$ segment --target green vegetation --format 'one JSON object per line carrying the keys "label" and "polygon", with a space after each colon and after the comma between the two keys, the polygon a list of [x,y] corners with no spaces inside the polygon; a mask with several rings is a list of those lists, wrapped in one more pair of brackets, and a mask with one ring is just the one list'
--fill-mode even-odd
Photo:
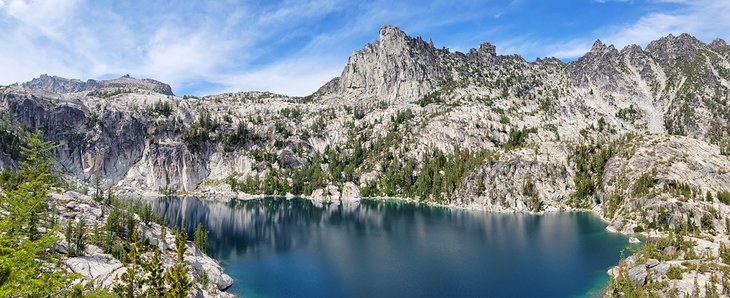
{"label": "green vegetation", "polygon": [[0,296],[36,296],[40,297],[57,295],[67,292],[70,287],[69,283],[73,277],[62,270],[55,270],[59,259],[54,253],[54,244],[58,239],[55,235],[61,230],[54,221],[48,205],[49,192],[57,181],[50,156],[55,144],[43,141],[40,131],[26,136],[20,148],[24,160],[20,162],[20,169],[14,177],[3,181],[0,199],[0,208],[5,211],[0,214]]}
{"label": "green vegetation", "polygon": [[727,205],[730,205],[730,192],[726,191],[718,191],[716,196],[719,201]]}
{"label": "green vegetation", "polygon": [[[588,145],[581,145],[576,148],[573,153],[573,157],[576,167],[576,174],[574,178],[574,182],[576,186],[576,191],[569,197],[568,204],[577,208],[585,208],[589,206],[589,200],[595,193],[603,188],[601,182],[604,169],[606,163],[616,152],[617,142],[597,142],[599,143]],[[612,204],[618,204],[619,202],[615,200]],[[618,195],[615,199],[622,200]]]}
{"label": "green vegetation", "polygon": [[618,111],[616,115],[618,118],[632,123],[642,118],[643,113],[639,110],[632,104],[627,108],[623,108]]}
{"label": "green vegetation", "polygon": [[651,170],[653,171],[646,172],[639,176],[639,178],[635,181],[632,194],[636,197],[640,197],[645,195],[649,193],[650,189],[654,183],[654,177],[656,174],[656,169]]}
{"label": "green vegetation", "polygon": [[534,196],[536,194],[535,192],[535,188],[534,183],[533,183],[531,178],[528,177],[526,181],[525,181],[523,185],[522,192],[523,196],[530,197]]}
{"label": "green vegetation", "polygon": [[97,90],[99,91],[93,91],[89,93],[90,96],[94,96],[102,98],[108,98],[113,97],[117,95],[124,94],[132,93],[133,91],[132,89],[128,88],[115,88],[114,90],[108,91],[103,91]]}
{"label": "green vegetation", "polygon": [[250,142],[256,142],[261,140],[262,138],[258,135],[249,129],[245,122],[239,122],[234,133],[225,136],[223,144],[224,151],[229,152],[235,148],[243,146]]}
{"label": "green vegetation", "polygon": [[509,134],[508,141],[502,146],[506,150],[510,150],[519,148],[525,145],[530,133],[537,133],[537,128],[525,128],[523,129],[512,129]]}
{"label": "green vegetation", "polygon": [[68,254],[70,257],[83,255],[86,248],[86,221],[83,217],[78,220],[78,222],[75,226],[72,221],[68,219],[64,234],[66,239]]}
{"label": "green vegetation", "polygon": [[422,107],[424,107],[430,104],[441,104],[446,102],[448,96],[450,96],[456,88],[464,86],[466,82],[460,81],[448,81],[442,85],[439,89],[419,99],[415,103]]}
{"label": "green vegetation", "polygon": [[137,230],[124,245],[124,252],[122,260],[127,270],[115,280],[113,291],[118,297],[186,297],[191,290],[193,283],[186,274],[188,270],[183,261],[186,235],[184,231],[176,235],[177,263],[172,267],[166,269],[161,259],[161,252],[155,248],[151,257],[142,256],[152,248],[140,241]]}
{"label": "green vegetation", "polygon": [[99,115],[95,112],[91,112],[89,116],[86,120],[86,128],[91,129],[97,126],[100,122]]}
{"label": "green vegetation", "polygon": [[21,149],[20,149],[23,140],[22,135],[17,129],[17,125],[15,122],[12,114],[3,112],[0,112],[0,152],[5,152],[9,153],[11,158],[15,160],[20,160],[22,156]]}
{"label": "green vegetation", "polygon": [[[685,226],[679,226],[672,230],[668,230],[668,234],[663,237],[647,239],[641,246],[636,249],[629,248],[633,253],[636,258],[635,261],[639,264],[643,264],[649,259],[654,259],[660,261],[670,261],[684,255],[684,260],[696,260],[701,257],[694,251],[695,242],[687,239],[686,237],[689,231]],[[669,287],[669,282],[660,278],[653,278],[650,272],[646,279],[646,283],[635,285],[627,275],[627,268],[623,267],[624,263],[623,252],[619,262],[619,276],[611,278],[607,291],[611,297],[655,297],[657,291],[664,290]],[[703,272],[710,270],[716,264],[700,263],[702,265],[693,265],[688,262],[683,262],[682,265],[689,268],[686,269],[678,265],[671,265],[666,274],[667,277],[674,280],[681,279],[685,270],[695,270]],[[666,253],[668,248],[674,253]],[[723,249],[721,245],[721,257],[723,254]],[[725,252],[730,260],[730,253],[726,253]]]}
{"label": "green vegetation", "polygon": [[668,181],[664,183],[662,191],[665,193],[668,193],[678,197],[682,196],[686,198],[689,198],[693,196],[693,189],[688,183],[684,183],[672,180],[673,181]]}
{"label": "green vegetation", "polygon": [[385,171],[376,181],[372,181],[365,187],[361,189],[361,195],[366,196],[385,196],[392,197],[396,196],[418,198],[422,201],[433,201],[445,203],[453,199],[464,178],[486,160],[495,157],[494,153],[490,151],[471,152],[467,150],[461,150],[457,148],[451,153],[444,153],[440,151],[435,151],[422,157],[423,166],[416,172],[416,159],[407,158],[403,161],[395,159],[385,166]]}
{"label": "green vegetation", "polygon": [[165,280],[169,286],[167,293],[168,297],[185,298],[191,290],[192,282],[187,275],[188,269],[184,263],[184,254],[187,249],[185,243],[187,236],[187,234],[183,231],[177,234],[175,241],[177,253],[177,261],[175,265],[166,271],[165,276]]}
{"label": "green vegetation", "polygon": [[169,102],[165,101],[156,101],[152,106],[148,108],[148,111],[152,114],[160,115],[161,116],[167,117],[171,115],[173,111],[172,105]]}
{"label": "green vegetation", "polygon": [[682,276],[684,271],[681,266],[676,266],[672,265],[669,269],[666,274],[668,278],[678,280],[683,278]]}
{"label": "green vegetation", "polygon": [[[112,290],[84,288],[79,285],[71,287],[71,283],[77,276],[60,267],[60,256],[55,253],[54,244],[59,240],[56,236],[61,230],[49,205],[49,193],[57,181],[50,153],[56,147],[52,143],[43,141],[40,132],[24,136],[20,149],[24,158],[19,162],[20,168],[17,173],[4,172],[0,181],[0,208],[5,211],[0,214],[0,295],[7,297],[52,297],[57,296],[82,297],[186,297],[191,290],[193,284],[187,275],[187,267],[182,261],[186,234],[178,233],[178,263],[167,271],[162,263],[160,250],[149,245],[149,241],[140,238],[138,226],[152,222],[163,223],[161,215],[153,213],[150,206],[136,201],[124,201],[116,199],[109,192],[105,198],[102,193],[97,193],[96,200],[111,206],[105,226],[100,226],[95,223],[91,229],[84,217],[66,221],[63,233],[66,239],[65,243],[69,257],[82,256],[88,243],[96,245],[123,262],[127,269],[116,281]],[[207,242],[207,231],[198,231],[195,238],[198,245]],[[142,224],[135,219],[135,215],[140,217]],[[151,249],[155,253],[145,256]]]}
{"label": "green vegetation", "polygon": [[726,245],[724,242],[720,244],[719,252],[720,256],[720,258],[724,264],[729,265],[730,265],[730,246]]}
{"label": "green vegetation", "polygon": [[720,144],[720,154],[723,155],[730,156],[730,141],[725,141]]}
{"label": "green vegetation", "polygon": [[207,252],[207,248],[208,232],[204,230],[201,223],[198,223],[198,224],[194,233],[194,241],[193,241],[195,245],[201,252],[205,253]]}
{"label": "green vegetation", "polygon": [[210,134],[215,132],[221,124],[215,119],[214,119],[207,110],[203,110],[200,114],[197,121],[192,124],[183,134],[183,139],[190,151],[197,152],[201,151],[206,143],[211,139]]}
{"label": "green vegetation", "polygon": [[296,122],[300,122],[303,114],[302,110],[298,108],[287,108],[280,109],[279,114],[281,115],[285,118],[292,120]]}

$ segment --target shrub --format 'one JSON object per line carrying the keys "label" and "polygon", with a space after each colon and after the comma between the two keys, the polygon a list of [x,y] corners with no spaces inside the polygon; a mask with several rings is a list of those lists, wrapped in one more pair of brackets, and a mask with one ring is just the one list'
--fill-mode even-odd
{"label": "shrub", "polygon": [[669,270],[667,271],[666,275],[668,278],[677,280],[682,279],[683,271],[683,269],[679,266],[670,266]]}
{"label": "shrub", "polygon": [[730,265],[730,246],[728,246],[721,242],[719,250],[720,257],[723,263],[729,265]]}
{"label": "shrub", "polygon": [[726,204],[730,205],[730,192],[724,191],[718,191],[716,196],[719,201],[725,204]]}
{"label": "shrub", "polygon": [[534,195],[534,184],[529,176],[523,185],[522,193],[524,196],[531,197]]}
{"label": "shrub", "polygon": [[640,197],[645,195],[649,193],[649,189],[653,186],[654,175],[657,173],[655,169],[651,171],[643,173],[637,180],[634,184],[633,189],[633,195],[636,197]]}
{"label": "shrub", "polygon": [[148,109],[150,113],[159,115],[167,117],[171,115],[173,110],[171,105],[169,102],[157,101]]}
{"label": "shrub", "polygon": [[505,150],[509,150],[522,147],[526,143],[527,139],[531,133],[537,133],[537,128],[526,128],[521,130],[517,129],[510,130],[508,141],[504,145]]}

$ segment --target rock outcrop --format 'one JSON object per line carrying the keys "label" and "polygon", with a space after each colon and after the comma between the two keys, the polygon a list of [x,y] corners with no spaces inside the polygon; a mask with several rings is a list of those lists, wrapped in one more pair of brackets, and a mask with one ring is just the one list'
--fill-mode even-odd
{"label": "rock outcrop", "polygon": [[433,91],[440,85],[451,79],[451,75],[443,68],[439,64],[440,57],[444,52],[423,41],[420,37],[411,38],[398,28],[390,26],[381,27],[379,41],[368,44],[361,50],[353,53],[341,75],[332,85],[326,85],[330,94],[335,94],[344,98],[367,98],[374,101],[378,100],[417,99]]}
{"label": "rock outcrop", "polygon": [[90,79],[85,82],[77,79],[68,79],[56,76],[51,76],[44,74],[41,76],[23,84],[23,86],[35,89],[48,91],[54,93],[70,93],[87,92],[98,95],[106,95],[105,92],[127,92],[144,90],[172,96],[173,94],[170,86],[161,82],[149,79],[139,80],[126,75],[116,79],[108,80],[96,80]]}
{"label": "rock outcrop", "polygon": [[[698,226],[700,236],[712,239],[717,246],[730,210],[717,194],[730,191],[730,47],[719,38],[708,45],[687,34],[663,37],[644,48],[634,44],[619,50],[597,40],[588,54],[569,64],[550,57],[530,63],[518,56],[497,55],[496,48],[488,42],[464,54],[434,47],[434,42],[408,36],[395,26],[382,27],[378,40],[353,53],[340,76],[331,80],[309,97],[290,97],[263,92],[230,93],[201,97],[175,97],[167,84],[128,77],[105,81],[81,81],[44,75],[22,85],[0,86],[0,168],[17,169],[22,131],[43,130],[45,139],[58,143],[54,152],[58,166],[70,184],[98,184],[129,195],[158,191],[207,194],[219,198],[302,194],[321,204],[355,200],[362,196],[416,196],[409,199],[445,205],[497,211],[545,212],[577,209],[593,211],[611,223],[609,229],[620,232],[677,228],[682,223]],[[116,270],[100,258],[75,260],[69,265],[90,275],[104,276]],[[217,274],[211,265],[190,255],[195,270]],[[648,278],[632,266],[627,273],[637,285]],[[419,180],[427,164],[443,167],[429,173],[429,180]],[[221,290],[231,285],[223,276],[213,282]],[[93,209],[93,204],[79,202],[67,209]],[[163,240],[158,247],[171,249]]]}
{"label": "rock outcrop", "polygon": [[[111,255],[105,253],[97,246],[88,244],[83,255],[64,258],[63,263],[70,271],[80,274],[80,283],[93,283],[93,287],[100,287],[111,288],[115,283],[115,279],[127,270],[126,266]],[[192,243],[187,241],[184,262],[190,269],[188,274],[195,285],[204,285],[202,281],[204,277],[208,280],[208,289],[201,286],[194,286],[193,291],[195,297],[230,297],[234,295],[224,292],[233,285],[232,277],[224,273],[223,269],[218,262],[198,250]],[[86,227],[104,226],[110,211],[109,207],[93,200],[89,196],[72,191],[66,191],[52,194],[51,204],[55,206],[60,215],[59,221],[63,224],[68,221],[76,223],[81,220],[86,221]],[[163,234],[161,226],[153,222],[147,223],[140,222],[137,226],[139,233],[152,247],[156,247],[162,251],[161,257],[164,267],[168,268],[173,266],[175,262],[172,256],[176,253],[175,240],[175,235],[169,232]],[[64,254],[68,253],[66,246],[65,236],[61,235],[56,250]],[[152,251],[145,253],[151,255]]]}
{"label": "rock outcrop", "polygon": [[[499,150],[515,130],[532,128],[537,130],[527,143],[542,144],[549,141],[578,142],[587,138],[613,138],[630,132],[687,135],[706,142],[720,144],[729,137],[730,111],[728,104],[729,69],[728,46],[720,40],[705,44],[688,35],[669,36],[651,43],[645,50],[633,44],[619,51],[598,41],[587,55],[567,64],[550,58],[529,63],[517,56],[498,56],[493,44],[485,43],[465,54],[434,47],[433,42],[410,37],[396,27],[383,26],[378,40],[355,52],[339,77],[332,80],[311,97],[293,98],[267,93],[232,93],[200,98],[174,98],[169,86],[152,80],[139,80],[127,76],[113,80],[85,82],[44,75],[25,84],[0,87],[0,110],[5,112],[4,122],[44,132],[47,139],[60,144],[55,151],[60,170],[79,183],[91,183],[98,177],[104,185],[187,192],[193,191],[205,180],[223,181],[231,175],[254,176],[263,180],[271,165],[277,174],[307,166],[315,152],[322,154],[325,149],[345,146],[359,135],[369,135],[362,145],[373,146],[392,129],[402,142],[391,144],[394,154],[416,157],[430,150],[450,151],[456,146],[471,150]],[[534,162],[516,159],[497,163],[487,170],[489,176],[502,175],[504,166],[520,171]],[[0,166],[10,169],[16,167],[17,149],[0,145]],[[565,185],[551,191],[561,198],[571,189],[570,177],[557,173],[552,185]],[[369,177],[371,169],[354,169],[360,177]],[[492,190],[492,196],[504,198],[506,194]],[[402,111],[409,111],[408,118],[396,118]],[[350,179],[359,186],[369,179]],[[705,64],[686,64],[699,59]],[[545,167],[561,161],[551,160]]]}

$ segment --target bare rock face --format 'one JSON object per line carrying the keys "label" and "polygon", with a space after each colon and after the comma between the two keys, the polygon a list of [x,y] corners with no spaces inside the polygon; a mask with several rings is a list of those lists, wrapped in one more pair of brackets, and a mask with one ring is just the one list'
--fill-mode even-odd
{"label": "bare rock face", "polygon": [[468,179],[458,197],[459,204],[481,209],[496,211],[509,211],[513,210],[527,212],[558,211],[570,194],[573,187],[573,175],[566,170],[556,165],[559,161],[567,159],[567,148],[557,144],[546,144],[540,151],[522,150],[505,154],[494,160],[487,162]]}
{"label": "bare rock face", "polygon": [[108,255],[92,255],[90,256],[82,256],[69,258],[65,261],[65,265],[73,272],[81,274],[84,277],[94,282],[95,286],[100,287],[111,287],[114,283],[115,278],[126,271],[121,262]]}
{"label": "bare rock face", "polygon": [[438,63],[439,51],[419,38],[411,38],[398,28],[390,26],[383,26],[380,31],[380,39],[366,46],[361,50],[353,53],[339,78],[333,91],[342,98],[368,98],[374,100],[416,99],[436,89],[439,85],[450,79],[450,75]]}
{"label": "bare rock face", "polygon": [[[0,113],[17,128],[43,131],[46,139],[59,144],[54,152],[59,169],[74,181],[91,184],[98,176],[105,187],[118,186],[133,189],[183,191],[225,186],[230,180],[262,184],[269,173],[279,174],[282,181],[294,178],[293,173],[318,161],[326,173],[330,165],[376,149],[363,163],[327,175],[345,177],[344,181],[320,181],[316,188],[328,199],[334,196],[328,185],[337,185],[337,198],[356,194],[355,189],[378,181],[394,159],[415,158],[415,175],[420,169],[423,154],[437,150],[448,152],[458,149],[498,151],[504,154],[478,167],[459,190],[462,195],[455,204],[526,210],[559,208],[559,202],[575,190],[570,153],[574,145],[598,139],[614,139],[628,133],[685,135],[705,144],[718,144],[730,138],[730,109],[728,105],[730,62],[726,44],[719,39],[708,45],[688,35],[664,37],[644,49],[631,44],[620,51],[598,40],[585,56],[569,64],[550,57],[531,63],[517,56],[498,56],[494,45],[486,42],[464,54],[434,47],[433,42],[408,36],[395,26],[383,26],[378,40],[353,53],[340,76],[331,80],[311,96],[300,98],[261,92],[230,93],[196,98],[174,98],[168,85],[151,80],[140,80],[125,76],[117,79],[80,81],[45,75],[22,85],[0,86]],[[13,129],[6,125],[7,142],[0,143],[0,168],[16,169],[20,150],[12,142]],[[534,129],[519,150],[504,149],[518,131]],[[539,198],[522,195],[523,181],[532,178]],[[324,156],[328,148],[340,156]]]}
{"label": "bare rock face", "polygon": [[[706,44],[686,34],[666,36],[642,48],[634,44],[619,50],[598,40],[586,55],[569,64],[550,57],[530,63],[518,56],[497,55],[495,47],[487,42],[465,54],[433,47],[433,42],[411,37],[396,27],[384,26],[378,40],[353,53],[340,76],[331,80],[309,97],[291,97],[262,92],[242,92],[190,98],[174,97],[168,84],[128,77],[85,82],[44,75],[22,85],[0,86],[0,169],[16,169],[20,159],[18,137],[22,131],[43,130],[45,139],[59,144],[54,153],[58,168],[71,180],[90,185],[98,176],[104,187],[112,187],[128,194],[160,190],[215,195],[225,200],[237,196],[294,193],[306,195],[317,204],[355,204],[361,190],[375,196],[415,196],[430,203],[495,211],[547,212],[576,209],[591,210],[609,222],[609,230],[625,233],[661,226],[664,231],[685,225],[700,228],[703,238],[693,239],[718,257],[721,233],[730,234],[725,225],[730,206],[716,197],[730,189],[730,49],[722,39]],[[211,290],[227,289],[231,281],[212,263],[191,251],[186,259],[194,268],[194,279],[204,272],[216,275]],[[63,200],[63,216],[71,219],[80,214],[96,221],[103,217],[94,204],[69,197]],[[104,275],[114,266],[97,259],[74,259],[69,265],[88,275]],[[692,273],[671,285],[688,294],[693,276],[704,282],[710,273]],[[635,284],[647,283],[646,268],[626,263],[629,276]],[[414,187],[431,156],[440,157],[430,167],[444,167]],[[665,276],[670,264],[663,260],[651,268],[651,276]],[[172,239],[159,239],[158,248],[169,251]],[[149,226],[144,234],[155,239],[160,232]],[[672,257],[685,253],[666,249]],[[474,162],[475,152],[487,157]],[[461,166],[448,172],[450,163]]]}
{"label": "bare rock face", "polygon": [[358,186],[351,182],[348,182],[343,185],[342,189],[341,200],[345,201],[348,200],[359,200],[361,197],[360,193],[359,188]]}
{"label": "bare rock face", "polygon": [[59,97],[40,98],[33,95],[14,93],[5,95],[2,99],[2,105],[11,110],[16,121],[27,124],[31,129],[42,131],[47,140],[56,142],[59,146],[55,149],[58,165],[64,172],[81,180],[89,181],[98,176],[108,184],[112,184],[122,179],[129,168],[140,160],[145,144],[143,125],[140,121],[121,111],[106,111],[99,114],[89,111],[88,107],[76,100]]}
{"label": "bare rock face", "polygon": [[675,36],[671,34],[665,37],[648,44],[646,50],[655,57],[667,64],[674,60],[679,59],[690,61],[694,58],[702,47],[703,43],[689,34],[684,33],[678,36]]}
{"label": "bare rock face", "polygon": [[77,79],[68,79],[56,76],[51,76],[44,74],[39,77],[32,80],[23,84],[23,86],[36,89],[44,90],[55,93],[68,93],[79,92],[83,91],[87,89],[87,83]]}
{"label": "bare rock face", "polygon": [[487,65],[495,63],[497,58],[496,50],[496,46],[488,42],[482,44],[476,49],[471,49],[467,55],[468,59],[478,63]]}
{"label": "bare rock face", "polygon": [[44,74],[22,85],[26,87],[56,93],[72,93],[89,91],[90,94],[97,95],[103,95],[105,91],[110,92],[118,92],[136,90],[145,90],[167,95],[173,95],[171,87],[167,84],[162,83],[158,81],[147,79],[140,80],[132,78],[128,75],[112,80],[89,80],[85,82],[77,79],[68,79],[56,76],[49,76]]}

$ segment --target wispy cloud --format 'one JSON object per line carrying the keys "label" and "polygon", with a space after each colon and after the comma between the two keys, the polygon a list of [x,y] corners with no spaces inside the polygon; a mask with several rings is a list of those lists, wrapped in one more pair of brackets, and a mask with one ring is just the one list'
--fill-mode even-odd
{"label": "wispy cloud", "polygon": [[619,49],[630,44],[645,46],[652,41],[671,34],[689,33],[702,40],[709,41],[715,38],[725,38],[730,30],[730,18],[726,17],[730,14],[730,2],[724,1],[700,0],[694,1],[672,0],[656,0],[660,2],[680,4],[681,7],[672,11],[647,13],[635,22],[627,24],[599,28],[595,30],[594,36],[588,36],[555,43],[547,43],[526,45],[521,45],[514,48],[515,51],[524,51],[527,47],[531,48],[536,46],[547,49],[547,55],[565,59],[576,58],[589,51],[596,38],[600,39],[605,43],[614,45]]}
{"label": "wispy cloud", "polygon": [[[534,8],[545,3],[537,0],[453,1],[439,0],[426,3],[415,0],[396,1],[378,0],[364,2],[352,0],[285,0],[280,2],[222,1],[171,3],[164,1],[145,2],[74,0],[0,0],[0,39],[6,41],[0,49],[0,85],[25,81],[44,73],[76,78],[106,78],[126,74],[157,79],[171,84],[176,93],[204,94],[214,92],[264,90],[292,95],[307,95],[341,72],[350,53],[375,39],[379,26],[389,24],[400,26],[410,34],[432,37],[437,46],[444,45],[463,52],[485,41],[494,41],[502,55],[516,53],[531,57],[552,55],[562,58],[575,58],[586,52],[596,38],[621,46],[631,43],[643,44],[669,33],[689,32],[705,40],[730,33],[730,3],[723,1],[645,0],[644,5],[664,4],[676,6],[673,10],[644,10],[644,14],[627,22],[587,26],[579,21],[562,38],[547,37],[562,29],[550,28],[555,25],[537,23],[533,9],[551,9],[558,21],[571,13],[555,4]],[[593,7],[627,6],[639,7],[639,0],[610,5],[586,1]]]}

